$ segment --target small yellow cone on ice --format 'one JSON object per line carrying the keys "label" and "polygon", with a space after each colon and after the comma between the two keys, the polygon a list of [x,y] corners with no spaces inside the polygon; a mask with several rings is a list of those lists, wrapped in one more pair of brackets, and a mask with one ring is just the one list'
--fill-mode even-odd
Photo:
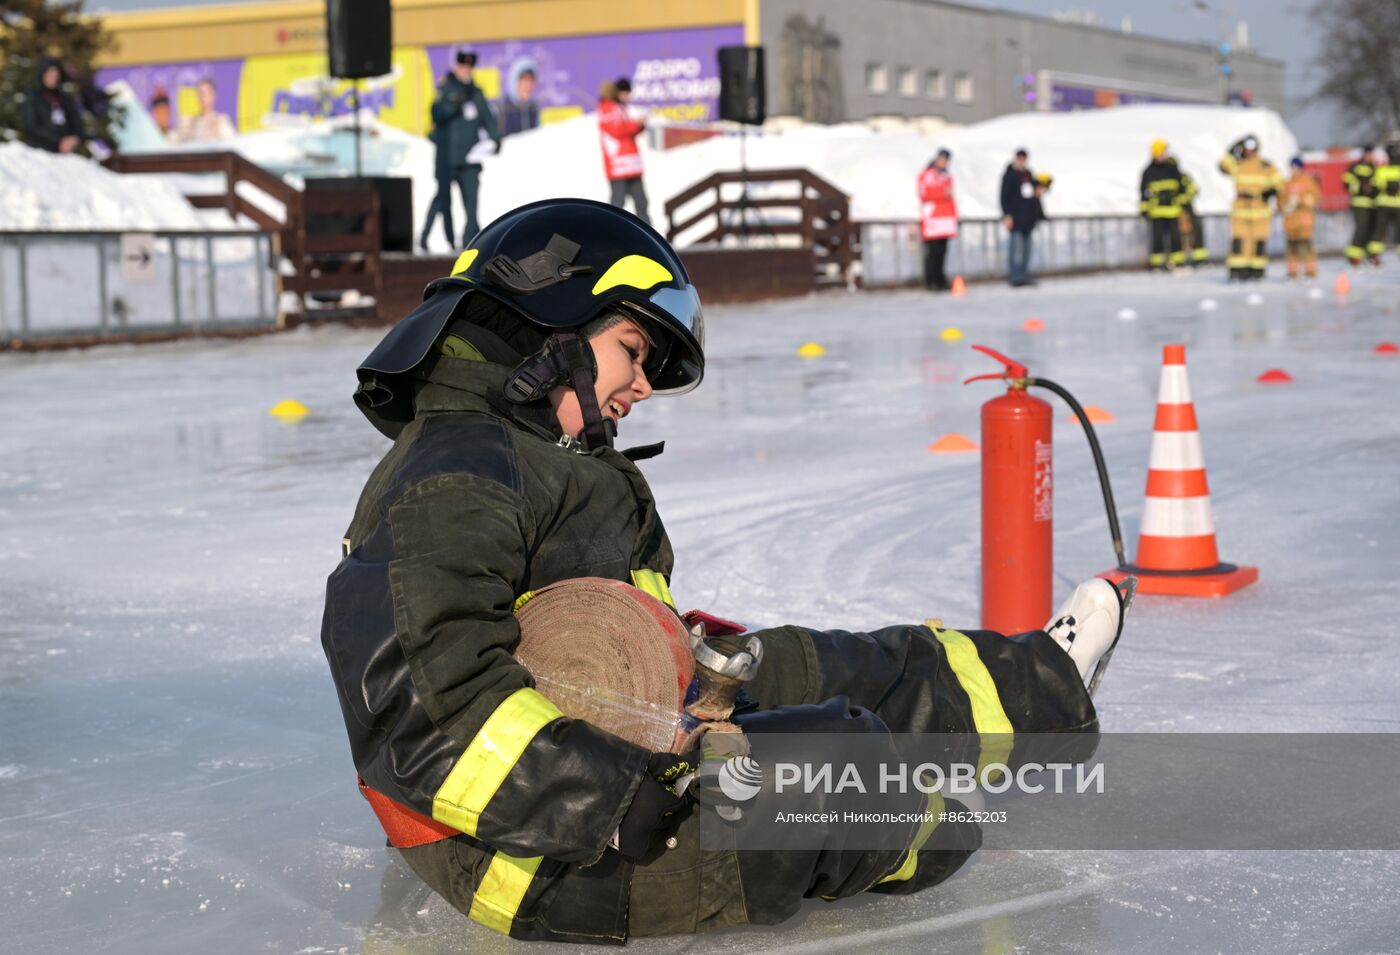
{"label": "small yellow cone on ice", "polygon": [[959,329],[955,327],[947,327],[940,334],[940,338],[946,342],[953,342],[961,340],[964,336],[963,332]]}
{"label": "small yellow cone on ice", "polygon": [[825,350],[820,344],[813,342],[807,342],[798,349],[798,355],[804,358],[814,358],[824,356]]}
{"label": "small yellow cone on ice", "polygon": [[956,453],[976,451],[979,447],[975,442],[963,435],[955,433],[950,433],[939,438],[927,447],[928,452],[947,453]]}
{"label": "small yellow cone on ice", "polygon": [[309,409],[301,403],[293,399],[280,401],[268,411],[269,415],[285,421],[297,421],[309,414]]}

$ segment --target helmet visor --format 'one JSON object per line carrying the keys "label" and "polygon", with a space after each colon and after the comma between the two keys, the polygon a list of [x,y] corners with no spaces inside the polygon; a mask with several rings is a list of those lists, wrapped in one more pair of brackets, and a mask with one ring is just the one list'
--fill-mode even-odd
{"label": "helmet visor", "polygon": [[646,304],[634,303],[637,310],[650,319],[657,334],[653,334],[653,346],[644,367],[648,380],[657,394],[679,394],[691,390],[698,385],[703,373],[704,318],[699,295],[693,285],[688,284],[683,288],[663,287],[650,296]]}

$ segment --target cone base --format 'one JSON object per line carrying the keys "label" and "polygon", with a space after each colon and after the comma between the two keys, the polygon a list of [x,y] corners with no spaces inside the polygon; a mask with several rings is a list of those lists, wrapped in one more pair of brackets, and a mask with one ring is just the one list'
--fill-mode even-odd
{"label": "cone base", "polygon": [[1253,566],[1239,566],[1224,564],[1220,570],[1197,573],[1170,572],[1164,573],[1142,568],[1133,567],[1128,569],[1114,568],[1099,575],[1108,579],[1116,584],[1131,574],[1139,578],[1138,593],[1144,593],[1183,596],[1216,597],[1226,596],[1258,580],[1260,570]]}

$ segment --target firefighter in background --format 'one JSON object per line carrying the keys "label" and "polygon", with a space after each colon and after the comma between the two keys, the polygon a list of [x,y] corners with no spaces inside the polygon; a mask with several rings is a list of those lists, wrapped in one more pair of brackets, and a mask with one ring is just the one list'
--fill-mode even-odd
{"label": "firefighter in background", "polygon": [[1372,143],[1362,147],[1361,156],[1342,174],[1342,180],[1348,191],[1354,226],[1351,242],[1344,251],[1351,266],[1360,266],[1363,256],[1369,256],[1373,265],[1379,265],[1380,243],[1374,237],[1376,188],[1374,182],[1376,150]]}
{"label": "firefighter in background", "polygon": [[1235,181],[1236,196],[1231,209],[1231,248],[1226,260],[1230,279],[1243,281],[1258,280],[1264,277],[1268,262],[1268,241],[1273,212],[1269,200],[1278,196],[1284,184],[1277,168],[1259,155],[1259,140],[1250,134],[1235,142],[1219,164],[1220,170]]}
{"label": "firefighter in background", "polygon": [[1182,187],[1181,202],[1181,216],[1179,223],[1183,239],[1183,249],[1193,269],[1205,263],[1208,259],[1209,253],[1205,243],[1203,222],[1194,208],[1194,200],[1200,191],[1197,184],[1188,172],[1180,171],[1180,178]]}
{"label": "firefighter in background", "polygon": [[1150,270],[1158,271],[1185,265],[1180,232],[1180,204],[1183,191],[1177,164],[1168,154],[1168,143],[1161,138],[1151,143],[1151,161],[1142,173],[1140,188],[1140,211],[1150,224],[1150,252],[1148,262]]}
{"label": "firefighter in background", "polygon": [[1298,277],[1301,262],[1308,278],[1317,278],[1317,259],[1314,241],[1315,215],[1321,191],[1319,181],[1306,169],[1302,156],[1295,156],[1291,161],[1291,174],[1284,188],[1281,208],[1284,218],[1287,270],[1289,280]]}
{"label": "firefighter in background", "polygon": [[1375,222],[1372,234],[1375,261],[1379,263],[1380,256],[1388,243],[1400,252],[1400,132],[1389,137],[1385,147],[1387,162],[1376,169],[1373,181],[1376,189],[1375,205]]}
{"label": "firefighter in background", "polygon": [[947,149],[941,149],[919,176],[918,185],[925,288],[932,291],[946,291],[950,287],[945,271],[945,264],[948,242],[958,234],[958,220],[954,194],[953,178],[948,171],[951,155]]}

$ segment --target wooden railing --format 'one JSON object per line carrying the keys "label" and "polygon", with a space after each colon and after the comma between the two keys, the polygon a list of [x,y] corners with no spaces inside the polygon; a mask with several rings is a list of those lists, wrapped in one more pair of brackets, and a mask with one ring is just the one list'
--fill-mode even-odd
{"label": "wooden railing", "polygon": [[[292,267],[292,274],[283,277],[283,288],[301,296],[315,291],[353,291],[378,297],[382,289],[380,222],[381,214],[378,193],[351,188],[304,192],[237,153],[222,150],[113,155],[105,165],[119,173],[224,174],[224,191],[186,196],[195,208],[226,210],[233,219],[243,216],[278,236],[280,253]],[[353,217],[354,224],[346,231],[330,232],[317,228],[316,217]],[[279,211],[253,201],[238,190],[243,183],[266,196]]]}
{"label": "wooden railing", "polygon": [[[668,240],[688,245],[718,243],[737,237],[754,241],[770,237],[780,244],[785,236],[811,249],[818,283],[845,283],[850,273],[857,236],[850,217],[849,196],[806,168],[716,172],[670,199],[666,204]],[[753,197],[749,186],[762,186]]]}

